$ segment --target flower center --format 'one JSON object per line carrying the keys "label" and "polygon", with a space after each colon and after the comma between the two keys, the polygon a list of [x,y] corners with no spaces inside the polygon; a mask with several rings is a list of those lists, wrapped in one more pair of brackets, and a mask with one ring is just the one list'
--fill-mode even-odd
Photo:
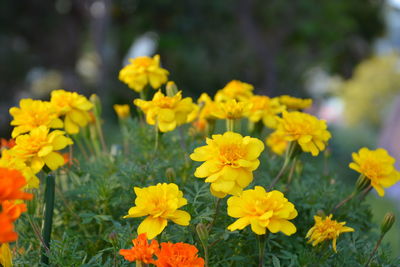
{"label": "flower center", "polygon": [[135,64],[138,66],[146,68],[150,66],[152,63],[152,59],[147,57],[139,57],[135,59]]}
{"label": "flower center", "polygon": [[173,98],[167,96],[156,100],[155,103],[155,105],[161,108],[173,108],[175,104],[175,102]]}
{"label": "flower center", "polygon": [[245,155],[245,151],[240,144],[229,144],[221,147],[220,148],[220,155],[222,162],[227,165],[232,165],[238,160],[244,157]]}

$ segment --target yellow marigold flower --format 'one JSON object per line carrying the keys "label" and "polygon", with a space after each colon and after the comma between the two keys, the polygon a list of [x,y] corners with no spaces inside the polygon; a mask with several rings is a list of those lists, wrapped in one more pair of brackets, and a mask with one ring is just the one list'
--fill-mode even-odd
{"label": "yellow marigold flower", "polygon": [[60,115],[65,115],[64,126],[67,133],[71,134],[75,134],[79,132],[79,128],[87,125],[91,118],[88,111],[92,109],[93,105],[86,97],[75,92],[68,92],[64,90],[55,90],[51,92],[51,103],[55,106],[57,110]]}
{"label": "yellow marigold flower", "polygon": [[286,106],[287,109],[292,110],[300,110],[305,109],[311,107],[312,103],[312,99],[303,99],[294,97],[287,95],[283,95],[279,97],[279,100],[281,104]]}
{"label": "yellow marigold flower", "polygon": [[1,266],[6,267],[11,267],[13,266],[12,261],[12,254],[9,245],[9,243],[2,243],[0,247],[0,262]]}
{"label": "yellow marigold flower", "polygon": [[72,140],[64,135],[66,133],[59,130],[55,130],[49,133],[49,129],[45,126],[41,126],[35,129],[34,129],[28,134],[18,136],[16,140],[16,146],[12,148],[12,152],[17,158],[21,159],[32,169],[33,173],[38,173],[42,169],[45,164],[52,170],[54,170],[65,164],[64,163],[64,159],[62,155],[56,151],[64,148],[68,145],[73,144]]}
{"label": "yellow marigold flower", "polygon": [[119,119],[124,119],[130,116],[130,106],[126,104],[122,105],[117,104],[113,105],[114,110],[116,113]]}
{"label": "yellow marigold flower", "polygon": [[320,120],[314,116],[304,113],[295,111],[293,112],[283,112],[282,118],[278,118],[279,122],[277,129],[277,134],[284,136],[287,141],[295,141],[299,144],[303,151],[310,152],[313,156],[317,156],[319,152],[324,150],[326,146],[327,142],[331,137],[331,135],[327,128],[326,122],[324,120]]}
{"label": "yellow marigold flower", "polygon": [[238,101],[243,101],[247,100],[253,95],[252,91],[254,90],[254,87],[250,84],[236,80],[232,80],[232,81],[228,83],[225,87],[217,92],[215,96],[215,101],[219,102],[224,101],[222,102],[227,101],[231,99],[234,99]]}
{"label": "yellow marigold flower", "polygon": [[39,186],[39,180],[37,176],[33,173],[32,169],[25,164],[24,160],[16,157],[12,151],[13,150],[3,150],[1,155],[0,162],[0,168],[13,169],[20,171],[24,177],[27,183],[26,187],[29,188],[38,188]]}
{"label": "yellow marigold flower", "polygon": [[245,117],[248,113],[251,107],[251,103],[249,102],[244,102],[242,101],[238,102],[234,99],[230,99],[225,102],[216,102],[216,104],[215,108],[212,113],[212,115],[220,119],[239,119]]}
{"label": "yellow marigold flower", "polygon": [[173,183],[168,184],[166,183],[158,183],[157,185],[144,188],[134,187],[134,190],[136,194],[135,206],[129,209],[128,214],[123,218],[131,218],[147,216],[140,224],[138,228],[138,234],[146,233],[149,240],[152,239],[161,233],[166,226],[167,226],[168,220],[172,220],[174,223],[185,226],[189,225],[189,222],[191,218],[190,214],[184,211],[178,209],[187,204],[187,200],[183,197],[183,193],[179,189],[177,185]]}
{"label": "yellow marigold flower", "polygon": [[188,122],[194,119],[191,114],[196,107],[191,98],[187,97],[182,99],[182,95],[180,90],[174,97],[166,96],[159,90],[154,96],[151,101],[145,101],[141,99],[135,99],[134,104],[140,108],[146,115],[146,120],[148,124],[153,125],[157,124],[158,127],[161,132],[166,132],[174,130],[178,126]]}
{"label": "yellow marigold flower", "polygon": [[258,235],[262,235],[265,234],[267,229],[272,233],[276,233],[280,231],[286,235],[291,235],[296,232],[296,226],[288,220],[294,219],[298,214],[294,205],[285,198],[283,193],[275,190],[267,193],[264,188],[256,185],[254,189],[245,190],[240,196],[233,196],[228,199],[227,203],[228,207],[227,209],[228,215],[234,218],[240,218],[232,224],[228,226],[228,230],[232,231],[244,229],[247,225],[251,225],[252,231]]}
{"label": "yellow marigold flower", "polygon": [[395,162],[395,159],[389,155],[385,149],[379,148],[375,150],[370,150],[367,148],[361,148],[358,153],[352,153],[353,162],[348,165],[352,169],[360,173],[366,177],[371,180],[371,184],[375,189],[381,197],[385,195],[384,189],[389,187],[400,181],[400,172],[396,170],[394,166]]}
{"label": "yellow marigold flower", "polygon": [[212,120],[217,119],[213,114],[214,110],[218,109],[217,108],[217,105],[211,98],[207,93],[202,93],[200,97],[198,98],[197,102],[200,106],[199,119],[203,119]]}
{"label": "yellow marigold flower", "polygon": [[336,241],[341,233],[350,232],[354,232],[353,228],[345,226],[346,222],[337,222],[336,220],[332,220],[332,214],[324,219],[319,216],[314,216],[315,224],[307,233],[306,238],[309,238],[308,244],[312,242],[313,247],[320,243],[331,238],[332,240],[333,251],[337,252],[336,247]]}
{"label": "yellow marigold flower", "polygon": [[282,155],[286,150],[287,147],[289,143],[290,142],[286,140],[284,136],[279,133],[280,132],[275,131],[268,136],[265,141],[267,145],[272,151],[273,152],[278,155]]}
{"label": "yellow marigold flower", "polygon": [[9,110],[10,114],[13,118],[11,122],[11,126],[16,126],[12,132],[12,137],[14,138],[19,135],[30,131],[33,129],[43,125],[49,128],[62,128],[63,124],[62,120],[58,118],[57,112],[54,106],[49,102],[39,100],[27,99],[23,99],[19,102],[20,107],[13,107]]}
{"label": "yellow marigold flower", "polygon": [[278,122],[276,118],[276,115],[281,113],[285,110],[285,106],[281,105],[277,98],[270,98],[266,96],[254,95],[249,100],[251,107],[248,112],[247,116],[251,122],[257,122],[262,120],[265,126],[273,129],[277,127]]}
{"label": "yellow marigold flower", "polygon": [[160,67],[160,59],[159,55],[156,55],[152,58],[146,56],[138,57],[134,59],[130,59],[130,64],[126,66],[120,71],[119,75],[119,79],[123,82],[127,84],[130,88],[137,92],[141,92],[147,84],[150,84],[154,89],[158,89],[163,84],[167,82],[169,73],[167,70]]}
{"label": "yellow marigold flower", "polygon": [[199,178],[206,178],[205,182],[211,183],[210,189],[212,194],[217,197],[222,198],[229,194],[237,195],[253,181],[253,171],[257,169],[260,163],[258,158],[264,148],[263,142],[256,138],[251,138],[250,136],[242,137],[239,133],[227,132],[222,135],[214,135],[206,140],[207,145],[195,149],[190,158],[195,161],[204,161],[204,163],[196,169],[194,175]]}

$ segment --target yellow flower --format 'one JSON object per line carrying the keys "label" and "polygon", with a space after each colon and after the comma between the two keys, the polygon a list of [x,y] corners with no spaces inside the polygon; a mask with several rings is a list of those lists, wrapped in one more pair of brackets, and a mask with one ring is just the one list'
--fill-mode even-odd
{"label": "yellow flower", "polygon": [[37,100],[27,99],[23,99],[19,102],[20,107],[12,107],[9,112],[13,118],[10,125],[17,126],[13,129],[12,136],[14,138],[19,135],[30,131],[33,129],[43,125],[49,128],[62,128],[63,124],[62,120],[58,118],[57,112],[54,106],[49,102]]}
{"label": "yellow flower", "polygon": [[287,109],[292,110],[300,110],[308,108],[312,105],[312,99],[303,99],[294,97],[287,95],[283,95],[279,97],[279,100],[282,105],[286,106]]}
{"label": "yellow flower", "polygon": [[196,106],[189,97],[182,99],[181,90],[174,96],[166,96],[159,90],[154,96],[151,101],[145,101],[141,99],[135,99],[134,104],[140,108],[146,115],[146,120],[148,124],[153,125],[157,124],[158,127],[161,132],[166,132],[174,130],[178,126],[188,122],[194,119],[191,115]]}
{"label": "yellow flower", "polygon": [[129,209],[128,214],[123,218],[131,218],[147,216],[140,224],[138,228],[138,234],[146,233],[148,239],[152,239],[161,233],[166,226],[167,226],[168,220],[172,220],[174,223],[185,226],[189,225],[190,218],[190,214],[184,211],[178,210],[181,207],[187,204],[187,200],[183,197],[183,193],[179,189],[177,185],[173,183],[168,184],[166,183],[158,183],[157,185],[144,188],[134,187],[134,190],[136,194],[135,206]]}
{"label": "yellow flower", "polygon": [[277,127],[278,122],[276,118],[276,115],[281,113],[285,110],[285,106],[282,106],[277,98],[270,98],[266,96],[254,95],[249,100],[251,107],[248,112],[247,116],[251,122],[257,122],[262,120],[265,126],[273,129]]}
{"label": "yellow flower", "polygon": [[275,131],[268,136],[265,141],[267,145],[272,151],[273,152],[278,155],[282,155],[285,151],[289,143],[290,142],[286,140],[284,136],[279,133],[280,132]]}
{"label": "yellow flower", "polygon": [[293,235],[296,231],[296,226],[288,220],[294,219],[298,214],[294,205],[285,198],[283,193],[275,190],[267,193],[264,188],[256,185],[254,189],[245,190],[240,196],[233,196],[228,199],[227,203],[228,207],[227,211],[229,216],[239,219],[232,224],[228,226],[228,230],[232,231],[244,229],[247,225],[251,225],[252,231],[258,235],[262,235],[265,234],[267,229],[272,233],[276,233],[280,231],[286,235]]}
{"label": "yellow flower", "polygon": [[218,107],[216,107],[217,105],[211,98],[207,93],[202,93],[200,97],[198,98],[197,103],[200,105],[201,109],[200,107],[199,119],[202,119],[213,120],[217,118],[213,115],[214,110]]}
{"label": "yellow flower", "polygon": [[217,92],[215,96],[215,101],[220,102],[229,101],[227,100],[234,99],[240,101],[244,101],[249,99],[253,94],[252,93],[254,87],[250,84],[236,80],[232,80],[232,81],[228,83],[225,87]]}
{"label": "yellow flower", "polygon": [[0,262],[1,266],[5,267],[9,267],[13,266],[12,261],[12,254],[8,243],[2,243],[0,247]]}
{"label": "yellow flower", "polygon": [[65,131],[70,134],[75,134],[79,132],[79,128],[86,126],[90,119],[88,111],[93,108],[93,105],[86,97],[75,92],[68,92],[64,90],[54,90],[51,94],[51,103],[55,106],[57,110],[60,115],[65,115],[65,119],[64,123]]}
{"label": "yellow flower", "polygon": [[320,120],[312,115],[300,112],[295,111],[293,112],[283,112],[282,118],[278,118],[279,122],[277,129],[277,134],[284,136],[287,141],[295,141],[299,144],[303,151],[307,152],[311,152],[312,156],[317,156],[319,152],[324,150],[326,146],[327,142],[331,137],[331,135],[327,128],[326,122],[324,120]]}
{"label": "yellow flower", "polygon": [[258,158],[264,148],[264,144],[258,138],[252,138],[248,136],[244,137],[237,133],[227,132],[222,135],[214,135],[206,140],[207,145],[195,149],[190,158],[195,161],[205,161],[202,165],[197,168],[194,175],[199,178],[206,178],[205,182],[211,183],[210,189],[212,194],[217,197],[222,198],[229,194],[237,195],[253,181],[253,171],[257,169],[260,163]]}
{"label": "yellow flower", "polygon": [[63,131],[55,130],[49,133],[49,129],[44,125],[34,129],[28,134],[18,136],[16,140],[16,146],[12,147],[12,152],[17,158],[21,159],[32,169],[33,173],[38,173],[42,169],[45,164],[52,170],[54,170],[65,164],[64,163],[64,159],[62,155],[54,151],[60,150],[73,143],[71,139],[65,136]]}
{"label": "yellow flower", "polygon": [[239,119],[245,116],[249,111],[251,107],[251,103],[249,102],[244,102],[242,101],[238,102],[234,99],[230,99],[225,102],[216,102],[216,105],[214,111],[213,109],[212,115],[220,119]]}
{"label": "yellow flower", "polygon": [[126,66],[120,71],[119,75],[119,79],[123,82],[127,84],[130,88],[137,92],[141,92],[147,84],[150,84],[154,89],[158,89],[163,84],[167,82],[169,73],[167,70],[160,67],[160,59],[159,55],[156,55],[152,58],[146,56],[138,57],[134,59],[130,59],[130,64]]}
{"label": "yellow flower", "polygon": [[360,173],[366,177],[371,180],[371,184],[375,189],[381,197],[385,195],[384,189],[389,187],[400,181],[400,172],[396,170],[394,166],[395,162],[395,159],[389,155],[385,149],[379,148],[375,150],[370,150],[367,148],[361,148],[358,153],[352,153],[353,162],[348,165],[352,169]]}
{"label": "yellow flower", "polygon": [[333,251],[337,252],[336,247],[336,241],[341,233],[350,232],[354,232],[353,228],[345,226],[346,222],[337,222],[336,220],[332,220],[332,214],[324,219],[319,216],[314,216],[315,224],[307,233],[306,238],[309,238],[308,244],[312,242],[313,247],[320,243],[331,238],[332,240]]}
{"label": "yellow flower", "polygon": [[129,117],[130,115],[130,106],[126,104],[123,105],[115,104],[113,107],[119,119],[124,119]]}
{"label": "yellow flower", "polygon": [[32,169],[25,164],[23,159],[17,158],[12,151],[13,150],[3,150],[1,154],[0,163],[0,168],[13,169],[20,171],[26,180],[27,184],[26,187],[29,188],[38,188],[39,186],[39,180],[37,176],[33,173]]}

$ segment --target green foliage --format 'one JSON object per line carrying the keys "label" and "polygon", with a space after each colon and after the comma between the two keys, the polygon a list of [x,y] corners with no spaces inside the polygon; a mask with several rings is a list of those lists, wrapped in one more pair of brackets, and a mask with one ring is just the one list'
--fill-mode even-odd
{"label": "green foliage", "polygon": [[[130,120],[127,128],[129,140],[128,151],[119,144],[113,145],[112,154],[106,154],[86,160],[80,156],[79,151],[74,151],[75,160],[72,166],[58,171],[56,178],[56,199],[50,258],[51,266],[133,266],[117,253],[122,248],[128,248],[132,246],[131,240],[137,236],[136,229],[143,218],[126,219],[122,218],[133,204],[135,197],[133,186],[143,187],[162,182],[173,182],[178,184],[188,202],[183,208],[192,215],[191,225],[185,227],[170,223],[158,239],[162,242],[185,242],[195,245],[199,250],[199,255],[204,256],[202,247],[195,228],[198,223],[208,224],[213,222],[209,237],[210,266],[258,266],[256,235],[247,226],[244,230],[231,232],[225,228],[235,220],[227,215],[226,197],[219,202],[219,214],[215,216],[217,201],[209,192],[209,185],[192,175],[199,164],[192,161],[187,157],[195,147],[202,145],[203,141],[190,136],[178,134],[180,129],[161,135],[159,150],[154,150],[154,129],[137,120]],[[328,214],[332,208],[352,191],[332,174],[323,174],[317,163],[321,158],[305,158],[300,159],[300,163],[294,171],[290,188],[286,184],[286,175],[277,186],[296,207],[300,215],[292,221],[297,226],[297,232],[291,236],[286,236],[280,233],[268,235],[265,256],[266,266],[352,266],[364,266],[378,238],[372,230],[377,228],[371,221],[371,214],[369,206],[361,200],[349,202],[335,213],[335,219],[346,222],[355,232],[342,234],[338,240],[338,253],[333,253],[330,241],[316,247],[307,244],[305,236],[309,228],[314,224],[313,216],[322,211]],[[17,246],[18,255],[14,261],[16,266],[38,266],[40,243],[31,227],[41,228],[43,192],[37,192],[33,201],[29,203],[29,210],[17,221],[17,230],[20,234]],[[269,151],[264,151],[260,159],[261,165],[255,173],[255,178],[251,188],[255,185],[268,186],[281,167],[283,159],[272,155]],[[390,247],[382,246],[370,266],[399,266],[400,260],[390,258]]]}

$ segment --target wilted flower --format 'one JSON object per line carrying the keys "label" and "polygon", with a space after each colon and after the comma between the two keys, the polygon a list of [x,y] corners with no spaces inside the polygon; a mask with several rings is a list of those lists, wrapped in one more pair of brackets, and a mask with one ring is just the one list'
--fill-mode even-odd
{"label": "wilted flower", "polygon": [[282,105],[286,106],[287,109],[292,110],[300,110],[305,109],[311,106],[312,104],[312,99],[303,99],[294,97],[287,95],[283,95],[279,97],[279,100]]}
{"label": "wilted flower", "polygon": [[56,108],[59,115],[65,115],[64,126],[66,132],[70,134],[75,134],[79,132],[79,128],[87,125],[90,120],[90,116],[88,111],[92,109],[93,105],[86,97],[75,92],[68,92],[64,90],[55,90],[51,92],[51,102]]}
{"label": "wilted flower", "polygon": [[123,218],[130,218],[146,216],[148,217],[138,226],[138,234],[147,233],[147,238],[152,239],[163,231],[163,229],[167,226],[168,220],[172,220],[174,223],[185,226],[189,225],[190,218],[190,214],[184,211],[177,209],[187,204],[187,200],[183,197],[183,193],[179,189],[177,185],[173,183],[168,184],[166,183],[158,183],[157,185],[144,188],[134,187],[135,194],[136,192],[135,206],[129,209],[128,214]]}
{"label": "wilted flower", "polygon": [[286,137],[276,131],[275,131],[268,136],[265,141],[267,145],[275,154],[282,155],[285,151],[286,150],[289,143],[289,141],[284,138]]}
{"label": "wilted flower", "polygon": [[194,175],[200,178],[206,178],[205,182],[211,183],[210,189],[212,194],[220,198],[224,197],[228,194],[238,194],[253,181],[253,171],[258,168],[260,163],[258,157],[264,148],[264,144],[257,138],[252,138],[248,136],[244,137],[237,133],[227,132],[222,135],[214,135],[206,140],[207,145],[195,149],[190,158],[195,161],[205,161],[201,166],[197,168]]}
{"label": "wilted flower", "polygon": [[6,267],[11,267],[12,265],[12,256],[10,248],[8,243],[2,243],[0,247],[0,262],[1,266]]}
{"label": "wilted flower", "polygon": [[345,226],[346,222],[337,222],[336,220],[332,220],[332,214],[324,219],[319,216],[314,216],[315,224],[307,233],[306,238],[309,238],[308,244],[312,242],[313,247],[324,241],[332,239],[333,250],[337,253],[336,246],[336,241],[341,233],[349,232],[353,232],[354,230],[353,228]]}
{"label": "wilted flower", "polygon": [[13,119],[10,124],[15,127],[12,132],[12,137],[14,138],[19,135],[30,131],[40,126],[45,126],[49,128],[62,128],[63,124],[62,120],[58,118],[58,114],[56,108],[49,102],[38,100],[27,99],[23,99],[19,102],[20,107],[12,107],[9,112]]}
{"label": "wilted flower", "polygon": [[294,219],[298,214],[294,205],[285,198],[283,193],[275,190],[267,193],[264,188],[260,186],[255,186],[255,189],[246,190],[239,196],[233,196],[229,198],[227,202],[228,206],[228,215],[235,218],[240,218],[232,224],[228,226],[228,230],[232,231],[244,229],[247,225],[251,225],[252,231],[258,235],[262,235],[265,234],[267,229],[272,233],[276,233],[280,231],[286,235],[291,235],[296,232],[296,226],[288,220]]}
{"label": "wilted flower", "polygon": [[49,133],[49,129],[45,126],[41,126],[34,129],[28,134],[18,136],[16,140],[16,146],[12,149],[12,153],[18,158],[22,159],[32,170],[35,173],[39,172],[45,164],[52,170],[54,170],[65,164],[64,163],[64,159],[62,155],[56,151],[60,150],[73,143],[71,139],[65,136],[63,131],[55,130]]}
{"label": "wilted flower", "polygon": [[157,124],[158,127],[161,132],[166,132],[174,130],[178,126],[188,122],[194,118],[190,116],[193,111],[196,107],[191,98],[187,97],[182,99],[181,90],[174,96],[166,96],[159,90],[154,96],[151,101],[145,101],[141,99],[135,99],[134,104],[140,108],[146,115],[146,120],[148,124],[153,125]]}
{"label": "wilted flower", "polygon": [[293,112],[283,112],[282,118],[278,118],[280,122],[279,123],[277,129],[277,134],[284,136],[287,141],[294,141],[299,144],[303,151],[310,152],[313,156],[317,156],[319,152],[325,149],[327,142],[331,137],[331,135],[327,128],[326,122],[324,120],[320,120],[312,115],[300,112],[295,111]]}
{"label": "wilted flower", "polygon": [[150,84],[152,88],[157,89],[163,84],[167,82],[169,73],[167,70],[160,67],[160,59],[159,55],[156,55],[152,58],[146,56],[138,57],[134,59],[130,59],[130,64],[126,66],[120,71],[119,75],[119,79],[123,82],[127,84],[130,88],[137,92],[141,92],[147,84]]}
{"label": "wilted flower", "polygon": [[249,99],[253,94],[252,93],[254,87],[250,84],[236,80],[232,80],[232,81],[228,83],[225,87],[217,92],[215,96],[215,101],[220,102],[224,102],[229,100],[234,99],[238,101],[245,101]]}
{"label": "wilted flower", "polygon": [[248,112],[247,116],[251,122],[257,122],[261,120],[265,126],[273,129],[277,127],[278,122],[275,116],[281,113],[285,110],[285,106],[282,106],[277,98],[270,98],[266,96],[254,95],[249,100],[251,107]]}
{"label": "wilted flower", "polygon": [[174,244],[169,242],[167,243],[161,243],[161,248],[156,254],[158,258],[156,262],[156,267],[169,267],[173,266],[186,267],[204,267],[204,259],[197,256],[198,250],[196,247],[192,245],[180,242]]}
{"label": "wilted flower", "polygon": [[114,104],[113,107],[119,119],[124,119],[130,116],[130,109],[129,105],[126,104],[122,105]]}
{"label": "wilted flower", "polygon": [[396,170],[394,166],[395,162],[395,159],[389,155],[385,149],[379,148],[375,150],[370,150],[364,147],[360,149],[358,153],[353,153],[352,156],[354,162],[350,163],[349,167],[365,176],[371,180],[371,184],[381,197],[385,195],[384,189],[389,187],[400,181],[400,172]]}
{"label": "wilted flower", "polygon": [[148,264],[153,264],[156,262],[153,258],[154,254],[159,251],[159,245],[157,241],[153,239],[149,245],[146,235],[146,233],[141,233],[137,238],[132,240],[133,246],[132,248],[128,249],[120,249],[119,254],[123,256],[126,260],[131,262],[135,261],[139,261]]}
{"label": "wilted flower", "polygon": [[234,99],[230,99],[225,102],[216,102],[215,108],[212,112],[212,115],[220,119],[230,119],[228,120],[239,119],[245,117],[248,113],[251,107],[251,103],[246,101],[247,102],[239,101],[239,102]]}
{"label": "wilted flower", "polygon": [[[26,185],[26,181],[21,172],[12,169],[0,168],[0,202],[8,200],[19,200],[26,199],[24,200],[32,199],[33,195],[20,190]],[[2,210],[2,214],[4,214],[4,210]]]}

